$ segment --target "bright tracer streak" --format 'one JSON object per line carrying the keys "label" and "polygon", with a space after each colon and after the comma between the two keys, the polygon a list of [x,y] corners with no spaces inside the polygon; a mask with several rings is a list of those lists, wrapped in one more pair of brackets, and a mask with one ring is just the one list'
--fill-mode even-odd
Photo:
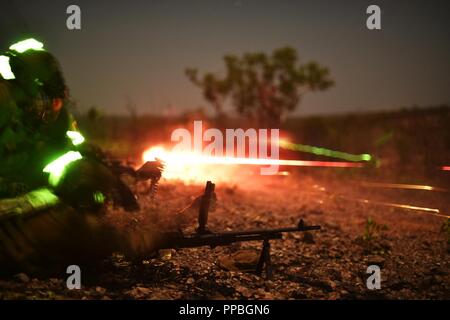
{"label": "bright tracer streak", "polygon": [[434,208],[430,208],[415,206],[404,204],[391,203],[389,202],[374,201],[366,199],[354,199],[357,201],[370,204],[371,203],[377,205],[406,209],[421,212],[440,217],[444,217],[445,218],[450,219],[450,216],[445,214],[441,213],[439,209]]}
{"label": "bright tracer streak", "polygon": [[389,183],[367,182],[362,182],[361,185],[371,187],[385,188],[400,189],[421,190],[430,191],[434,191],[447,192],[447,190],[443,188],[435,187],[427,185],[404,184]]}
{"label": "bright tracer streak", "polygon": [[145,151],[143,157],[144,161],[150,161],[158,158],[162,160],[169,166],[173,163],[192,164],[200,165],[205,164],[237,165],[256,165],[267,166],[271,165],[288,166],[299,166],[322,167],[362,167],[362,163],[342,162],[318,161],[292,160],[275,159],[255,158],[243,158],[223,156],[206,156],[201,154],[189,152],[168,152],[161,147],[155,147]]}
{"label": "bright tracer streak", "polygon": [[[245,178],[248,173],[249,168],[244,169],[243,166],[249,165],[264,168],[271,165],[286,166],[304,166],[327,167],[339,167],[343,168],[350,167],[359,167],[363,165],[359,163],[339,162],[311,161],[295,160],[262,159],[256,158],[242,158],[223,156],[209,156],[197,153],[186,151],[168,151],[160,146],[150,148],[143,153],[143,161],[151,161],[157,158],[161,160],[166,164],[162,175],[165,179],[172,180],[180,180],[186,183],[203,183],[208,180],[219,182],[248,182],[248,178]],[[279,175],[275,167],[274,174]]]}
{"label": "bright tracer streak", "polygon": [[[329,194],[330,197],[336,197],[350,201],[355,201],[360,202],[366,204],[370,204],[384,206],[410,210],[411,212],[428,214],[431,215],[450,219],[450,216],[441,212],[438,208],[430,208],[417,206],[406,204],[391,203],[391,202],[376,201],[367,199],[349,197],[341,194]],[[316,188],[323,192],[327,190],[322,187]]]}

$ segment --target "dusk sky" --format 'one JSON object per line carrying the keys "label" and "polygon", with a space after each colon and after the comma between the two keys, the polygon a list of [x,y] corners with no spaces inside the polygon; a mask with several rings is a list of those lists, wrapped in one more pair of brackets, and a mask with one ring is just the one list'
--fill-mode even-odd
{"label": "dusk sky", "polygon": [[[73,97],[84,107],[95,105],[110,113],[124,113],[128,96],[135,102],[139,113],[161,113],[168,108],[180,111],[209,105],[203,100],[200,90],[189,82],[184,73],[185,67],[195,67],[202,71],[223,71],[222,56],[227,53],[239,54],[250,51],[262,51],[269,52],[278,47],[289,45],[297,49],[302,61],[315,60],[329,68],[337,86],[328,91],[307,94],[299,106],[297,115],[390,109],[416,105],[423,106],[450,103],[450,8],[449,1],[269,1],[265,0],[155,1],[50,1],[18,1],[2,0],[0,4],[0,47],[3,51],[13,41],[28,33],[43,41],[46,48],[60,60]],[[74,3],[81,7],[82,30],[69,31],[66,27],[66,7]],[[367,30],[366,25],[366,8],[371,4],[380,5],[382,12],[382,30]]]}

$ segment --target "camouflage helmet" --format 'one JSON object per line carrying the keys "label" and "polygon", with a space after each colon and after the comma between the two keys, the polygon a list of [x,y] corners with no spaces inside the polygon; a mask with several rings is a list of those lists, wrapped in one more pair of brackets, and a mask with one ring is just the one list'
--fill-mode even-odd
{"label": "camouflage helmet", "polygon": [[34,115],[33,118],[46,122],[54,120],[59,112],[64,100],[67,96],[67,89],[63,74],[59,64],[55,57],[43,48],[43,43],[31,38],[19,42],[9,47],[9,51],[6,54],[9,64],[10,69],[9,80],[12,80],[23,92],[21,101],[22,107],[26,110],[29,115]]}
{"label": "camouflage helmet", "polygon": [[57,59],[51,54],[43,48],[43,43],[31,38],[9,46],[10,51],[6,54],[10,57],[10,64],[11,70],[17,82],[30,94],[36,94],[43,91],[50,99],[57,98],[65,98],[67,94],[67,89],[64,77]]}

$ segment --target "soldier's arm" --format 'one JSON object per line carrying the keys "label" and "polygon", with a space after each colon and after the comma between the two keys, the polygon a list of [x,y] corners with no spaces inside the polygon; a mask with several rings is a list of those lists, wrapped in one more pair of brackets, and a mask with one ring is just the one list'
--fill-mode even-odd
{"label": "soldier's arm", "polygon": [[10,84],[4,80],[0,80],[0,155],[4,155],[4,153],[15,148],[18,143],[23,137],[23,133],[21,129],[21,111],[16,104],[11,92]]}

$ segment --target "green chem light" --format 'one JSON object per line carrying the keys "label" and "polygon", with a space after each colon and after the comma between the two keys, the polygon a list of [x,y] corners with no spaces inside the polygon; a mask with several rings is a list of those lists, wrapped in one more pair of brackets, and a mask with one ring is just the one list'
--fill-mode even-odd
{"label": "green chem light", "polygon": [[22,53],[28,50],[35,50],[40,51],[44,50],[43,47],[43,43],[40,42],[32,38],[15,43],[8,48],[17,52]]}
{"label": "green chem light", "polygon": [[81,133],[77,131],[67,131],[66,134],[72,141],[73,145],[78,146],[76,145],[82,144],[85,140],[85,139]]}
{"label": "green chem light", "polygon": [[300,144],[296,144],[281,140],[280,142],[280,146],[285,149],[310,153],[317,155],[327,156],[329,157],[342,159],[348,161],[356,162],[361,161],[371,161],[373,157],[369,154],[364,154],[356,155],[352,154],[323,148]]}
{"label": "green chem light", "polygon": [[9,62],[10,58],[6,56],[2,55],[0,55],[0,75],[4,78],[2,79],[8,80],[15,79],[15,76],[11,69],[10,63]]}
{"label": "green chem light", "polygon": [[46,188],[41,188],[28,193],[26,197],[31,205],[34,209],[41,209],[50,207],[55,205],[59,203],[59,198],[48,189]]}
{"label": "green chem light", "polygon": [[43,170],[43,172],[49,173],[49,185],[56,186],[59,182],[65,170],[66,166],[70,163],[82,158],[81,153],[73,151],[69,151],[55,160],[48,164]]}
{"label": "green chem light", "polygon": [[99,204],[103,204],[104,203],[106,198],[104,194],[102,192],[98,191],[93,194],[94,201]]}

